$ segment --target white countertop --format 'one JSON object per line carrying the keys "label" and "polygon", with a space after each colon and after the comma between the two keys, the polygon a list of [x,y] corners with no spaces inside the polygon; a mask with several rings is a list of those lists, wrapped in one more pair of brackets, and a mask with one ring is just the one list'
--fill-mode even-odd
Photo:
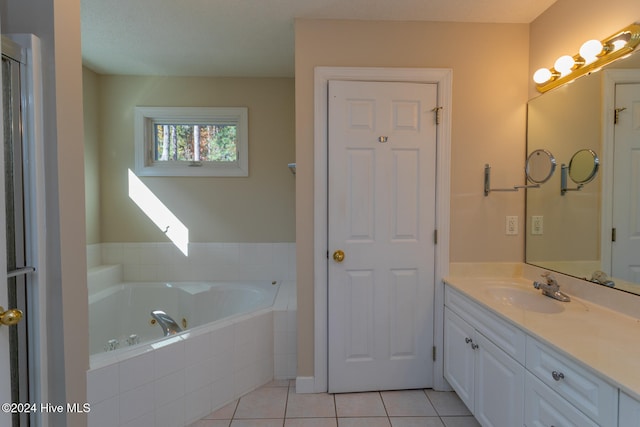
{"label": "white countertop", "polygon": [[[534,289],[531,280],[507,277],[481,278],[459,277],[447,277],[445,282],[532,336],[581,363],[608,382],[621,389],[634,398],[640,400],[640,319],[633,318],[571,295],[571,302],[563,303],[542,295],[541,291]],[[492,296],[488,289],[496,286],[508,286],[536,294],[541,298],[549,299],[553,303],[561,305],[562,312],[549,314],[525,310]]]}

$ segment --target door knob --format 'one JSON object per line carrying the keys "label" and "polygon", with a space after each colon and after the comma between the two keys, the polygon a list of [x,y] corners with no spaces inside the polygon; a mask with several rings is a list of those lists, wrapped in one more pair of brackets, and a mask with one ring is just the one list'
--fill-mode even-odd
{"label": "door knob", "polygon": [[21,321],[23,317],[23,312],[18,309],[10,309],[5,311],[4,308],[0,306],[0,324],[4,325],[9,326],[15,325]]}
{"label": "door knob", "polygon": [[336,250],[333,254],[333,258],[335,262],[340,263],[344,260],[345,256],[344,252],[341,250]]}

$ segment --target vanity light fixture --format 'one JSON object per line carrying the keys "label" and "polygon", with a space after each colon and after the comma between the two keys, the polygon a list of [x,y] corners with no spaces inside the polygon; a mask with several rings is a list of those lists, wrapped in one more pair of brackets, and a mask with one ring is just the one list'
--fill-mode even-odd
{"label": "vanity light fixture", "polygon": [[607,64],[630,54],[640,43],[640,24],[634,23],[601,41],[595,40],[590,40],[584,43],[577,54],[573,56],[565,55],[558,58],[552,68],[541,68],[535,72],[533,77],[539,92],[545,92],[582,76],[598,70]]}

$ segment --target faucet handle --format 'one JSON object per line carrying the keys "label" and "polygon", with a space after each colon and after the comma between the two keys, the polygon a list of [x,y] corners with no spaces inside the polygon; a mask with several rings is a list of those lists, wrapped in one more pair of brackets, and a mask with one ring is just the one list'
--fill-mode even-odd
{"label": "faucet handle", "polygon": [[552,273],[548,271],[546,271],[540,276],[544,277],[548,285],[553,286],[558,286],[558,285],[557,281]]}

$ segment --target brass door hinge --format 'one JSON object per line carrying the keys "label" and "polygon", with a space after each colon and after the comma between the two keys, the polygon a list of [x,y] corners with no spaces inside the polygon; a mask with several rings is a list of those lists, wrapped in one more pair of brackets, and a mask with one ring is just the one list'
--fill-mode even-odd
{"label": "brass door hinge", "polygon": [[436,107],[432,110],[435,114],[435,121],[436,125],[440,124],[441,116],[441,112],[443,108],[444,107]]}

